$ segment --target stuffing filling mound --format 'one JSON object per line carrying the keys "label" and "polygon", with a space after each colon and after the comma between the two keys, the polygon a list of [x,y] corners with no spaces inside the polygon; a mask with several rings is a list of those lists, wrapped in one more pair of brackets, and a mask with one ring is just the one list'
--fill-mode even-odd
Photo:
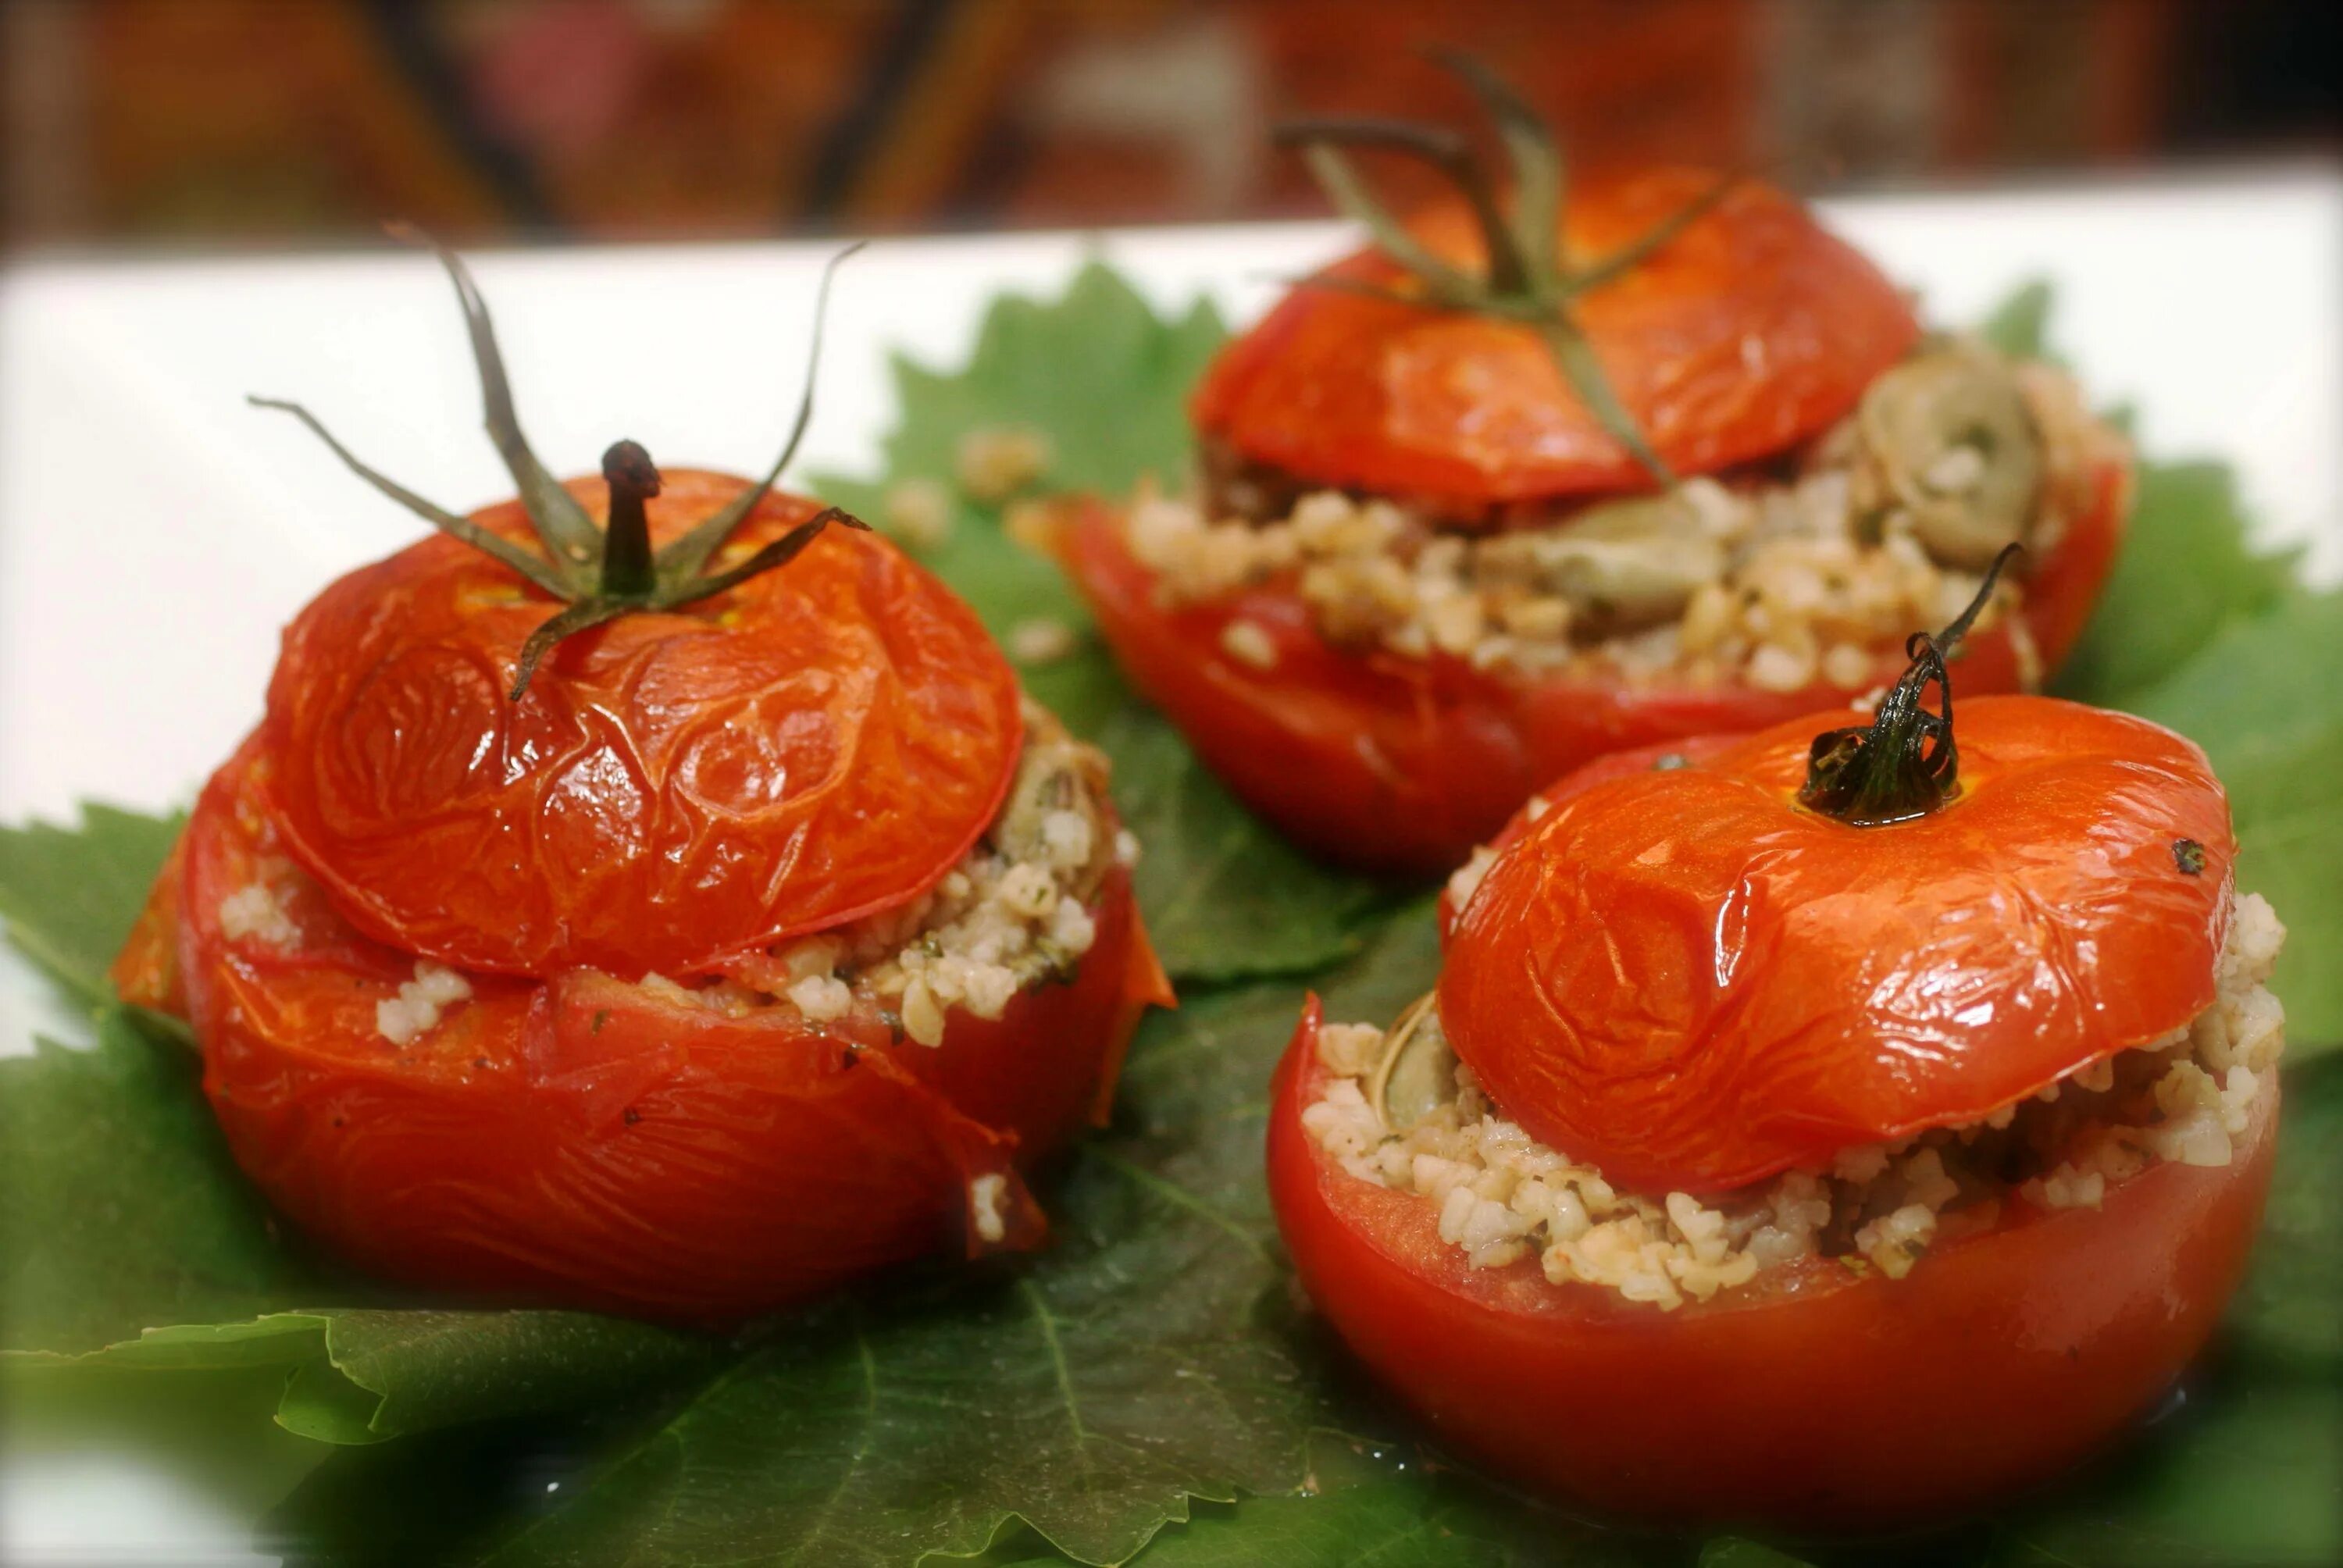
{"label": "stuffing filling mound", "polygon": [[942,1044],[950,1009],[996,1020],[1021,990],[1049,980],[1069,980],[1095,939],[1095,908],[1101,887],[1112,867],[1135,863],[1139,848],[1131,835],[1112,826],[1107,805],[1108,765],[1101,752],[1073,739],[1051,713],[1027,701],[1025,745],[1004,808],[976,846],[930,892],[901,908],[831,931],[790,940],[689,994],[701,1004],[731,1010],[786,1002],[819,1024],[860,1012],[873,1015],[895,1034],[925,1047]]}
{"label": "stuffing filling mound", "polygon": [[[1071,737],[1052,715],[1028,701],[1025,744],[1004,807],[981,839],[931,890],[902,908],[826,932],[791,939],[714,977],[680,981],[652,972],[639,982],[655,995],[736,1016],[775,1007],[792,1009],[817,1025],[860,1015],[922,1047],[941,1045],[952,1010],[994,1020],[1028,985],[1070,978],[1094,941],[1098,895],[1112,867],[1135,863],[1139,846],[1108,816],[1104,757]],[[294,905],[322,897],[288,859],[270,862],[264,879],[222,900],[218,918],[228,939],[288,949],[299,940]],[[397,993],[377,1004],[377,1032],[395,1047],[423,1039],[473,992],[464,974],[424,959]]]}
{"label": "stuffing filling mound", "polygon": [[[1783,462],[1684,483],[1669,493],[1559,508],[1548,502],[1473,520],[1485,533],[1450,532],[1455,521],[1386,499],[1307,489],[1207,453],[1203,502],[1141,494],[1126,517],[1127,542],[1169,606],[1209,602],[1246,586],[1290,580],[1330,642],[1423,658],[1437,651],[1484,668],[1793,690],[1822,678],[1849,689],[1870,683],[1876,657],[1916,626],[1946,624],[1972,598],[1999,548],[2016,541],[2039,557],[2095,499],[2095,468],[2122,438],[2090,415],[2071,378],[2046,364],[2010,359],[1970,339],[1935,339],[1875,382],[1848,418]],[[1257,666],[1276,655],[1263,628],[1237,619],[1223,637],[1230,656]],[[2024,589],[2006,580],[1978,624],[2006,618]]]}
{"label": "stuffing filling mound", "polygon": [[1353,1177],[1422,1197],[1437,1206],[1439,1234],[1481,1269],[1535,1259],[1552,1282],[1584,1282],[1666,1310],[1745,1284],[1768,1269],[1815,1256],[1900,1278],[1932,1243],[1992,1229],[2012,1200],[2043,1210],[2099,1205],[2110,1187],[2164,1160],[2210,1167],[2227,1166],[2284,1049],[2283,1008],[2265,986],[2286,933],[2266,900],[2249,893],[2237,900],[2213,1005],[2184,1029],[2087,1067],[1978,1122],[1842,1151],[1826,1170],[1797,1171],[1704,1201],[1680,1191],[1659,1196],[1624,1192],[1507,1121],[1446,1046],[1430,998],[1392,1032],[1406,1037],[1389,1052],[1385,1032],[1370,1025],[1325,1025],[1318,1040],[1327,1085],[1302,1120],[1322,1148]]}

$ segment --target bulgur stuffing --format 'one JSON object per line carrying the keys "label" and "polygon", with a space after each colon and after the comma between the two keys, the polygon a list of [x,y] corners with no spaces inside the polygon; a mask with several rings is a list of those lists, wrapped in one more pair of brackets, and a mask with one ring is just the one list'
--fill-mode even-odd
{"label": "bulgur stuffing", "polygon": [[464,976],[454,970],[425,959],[416,962],[413,979],[402,983],[395,996],[377,1001],[376,1009],[377,1030],[395,1046],[404,1046],[421,1034],[437,1026],[446,1009],[472,996],[472,987]]}
{"label": "bulgur stuffing", "polygon": [[1066,622],[1051,618],[1033,618],[1019,621],[1011,627],[1005,640],[1009,653],[1019,664],[1029,666],[1053,662],[1070,655],[1079,643],[1076,632]]}
{"label": "bulgur stuffing", "polygon": [[[1069,976],[1095,940],[1094,908],[1109,869],[1136,864],[1140,846],[1128,829],[1108,830],[1105,758],[1072,738],[1049,712],[1028,701],[1024,748],[1004,806],[983,837],[930,891],[900,909],[830,931],[795,939],[732,966],[721,976],[682,982],[653,971],[639,980],[644,990],[672,1002],[742,1016],[755,1010],[786,1005],[817,1024],[860,1015],[924,1047],[941,1044],[951,1010],[997,1020],[1018,991],[1041,980]],[[223,898],[217,910],[223,934],[233,941],[290,949],[300,936],[292,900],[323,896],[292,860],[271,855],[257,867],[259,879]],[[391,1044],[404,1049],[429,1033],[473,990],[462,973],[427,960],[376,1008],[377,1030]]]}
{"label": "bulgur stuffing", "polygon": [[[253,940],[272,948],[288,948],[299,934],[274,879],[256,882],[235,891],[222,900],[216,914],[224,935],[232,941]],[[290,867],[290,861],[272,869],[279,879]]]}
{"label": "bulgur stuffing", "polygon": [[994,1171],[979,1176],[970,1183],[970,1205],[978,1239],[988,1243],[1001,1243],[1006,1237],[1006,1226],[1001,1203],[1007,1193],[1007,1178]]}
{"label": "bulgur stuffing", "polygon": [[1267,669],[1274,667],[1279,657],[1274,642],[1267,629],[1255,621],[1239,618],[1229,622],[1222,629],[1220,640],[1223,650],[1239,661],[1257,668]]}
{"label": "bulgur stuffing", "polygon": [[984,427],[968,431],[960,437],[955,453],[955,474],[961,489],[973,499],[989,504],[1002,502],[1045,475],[1054,460],[1054,450],[1047,433],[1027,427]]}
{"label": "bulgur stuffing", "polygon": [[[2072,379],[2047,365],[2012,360],[1970,340],[1936,339],[1875,381],[1854,413],[1782,467],[1689,480],[1669,493],[1509,514],[1497,532],[1466,535],[1395,500],[1252,483],[1208,483],[1203,501],[1141,493],[1127,513],[1127,540],[1169,604],[1203,603],[1272,578],[1291,582],[1329,641],[1421,658],[1440,652],[1484,667],[1795,690],[1823,678],[1849,689],[1891,676],[1909,631],[1950,621],[1976,593],[1997,548],[2015,540],[2039,553],[2090,503],[2093,465],[2122,438],[2089,415]],[[2021,601],[2022,585],[2006,579],[1979,624],[1989,627]],[[1250,640],[1223,644],[1232,657],[1260,666]]]}
{"label": "bulgur stuffing", "polygon": [[[1407,1058],[1435,1063],[1448,1094],[1402,1128],[1387,1128],[1369,1097],[1386,1035],[1373,1025],[1324,1025],[1318,1056],[1333,1076],[1302,1120],[1315,1140],[1354,1177],[1423,1196],[1439,1206],[1439,1234],[1482,1269],[1536,1259],[1549,1281],[1589,1282],[1666,1310],[1746,1283],[1767,1268],[1821,1255],[1901,1277],[1932,1241],[1989,1229],[2012,1198],[2041,1209],[2098,1205],[2107,1189],[2163,1159],[2200,1166],[2226,1166],[2283,1050],[2283,1007],[2265,987],[2286,933],[2266,900],[2249,893],[2236,900],[2228,939],[2218,960],[2217,1001],[2186,1028],[2087,1067],[1979,1122],[1841,1152],[1827,1170],[1796,1171],[1704,1201],[1680,1191],[1658,1197],[1616,1191],[1600,1174],[1535,1141],[1490,1101],[1468,1068],[1446,1053],[1435,1009],[1427,1009],[1407,1044]],[[1407,1119],[1393,1096],[1393,1120]]]}
{"label": "bulgur stuffing", "polygon": [[950,490],[938,479],[915,477],[900,480],[888,487],[882,498],[881,526],[890,537],[916,551],[937,549],[950,539],[953,523],[953,503]]}
{"label": "bulgur stuffing", "polygon": [[1004,809],[977,845],[932,890],[905,907],[836,930],[799,938],[731,968],[726,979],[691,993],[705,1004],[733,1010],[785,1000],[819,1023],[860,1012],[875,1015],[919,1045],[941,1044],[950,1009],[996,1020],[1020,990],[1041,980],[1068,975],[1096,938],[1092,911],[1100,887],[1112,865],[1134,861],[1137,846],[1127,832],[1109,832],[1105,812],[1107,764],[1099,751],[1072,739],[1051,715],[1028,702],[1025,747]]}

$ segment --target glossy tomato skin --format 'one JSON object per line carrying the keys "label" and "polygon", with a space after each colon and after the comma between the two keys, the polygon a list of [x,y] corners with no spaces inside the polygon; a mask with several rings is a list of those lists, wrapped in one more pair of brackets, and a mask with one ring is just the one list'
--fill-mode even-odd
{"label": "glossy tomato skin", "polygon": [[[1448,934],[1438,997],[1449,1041],[1507,1113],[1531,1133],[1634,1191],[1704,1194],[1741,1187],[1790,1168],[1820,1168],[1842,1150],[1978,1121],[2087,1065],[2185,1026],[2214,1001],[2216,968],[2230,915],[2236,849],[2225,793],[2197,746],[2147,721],[2054,699],[2002,695],[1956,702],[1961,787],[1951,801],[1910,820],[1857,829],[1802,808],[1795,799],[1815,734],[1868,720],[1856,711],[1812,715],[1688,758],[1687,765],[1570,782],[1490,867]],[[2176,850],[2195,845],[2193,870]]]}
{"label": "glossy tomato skin", "polygon": [[[1651,487],[1651,478],[1584,407],[1537,333],[1514,324],[1382,300],[1337,288],[1300,286],[1218,356],[1194,394],[1192,411],[1200,434],[1310,486],[1362,490],[1407,499],[1463,523],[1503,503]],[[1635,268],[1574,300],[1573,308],[1621,401],[1654,449],[1680,476],[1705,473],[1781,451],[1835,422],[1916,340],[1919,329],[1906,298],[1866,258],[1820,227],[1805,206],[1780,191],[1749,180]],[[1666,167],[1590,183],[1573,192],[1563,237],[1566,255],[1581,266],[1644,235],[1711,189],[1715,175]],[[1410,227],[1438,256],[1479,267],[1479,232],[1461,206],[1442,206],[1423,212]],[[1335,265],[1332,277],[1388,288],[1405,275],[1372,250]]]}
{"label": "glossy tomato skin", "polygon": [[1550,1284],[1534,1260],[1481,1271],[1439,1238],[1434,1204],[1352,1177],[1321,1151],[1300,1119],[1323,1084],[1314,1052],[1319,1008],[1313,998],[1278,1073],[1269,1132],[1269,1185],[1284,1239],[1303,1286],[1352,1350],[1452,1447],[1515,1481],[1611,1513],[1669,1522],[1765,1523],[1818,1530],[1880,1529],[1947,1516],[2057,1476],[2147,1412],[2208,1339],[2243,1273],[2277,1146],[2278,1096],[2267,1095],[2228,1167],[2160,1164],[2109,1190],[2102,1208],[2041,1212],[2012,1199],[1993,1229],[1934,1245],[1903,1280],[1855,1275],[1830,1260],[1786,1267],[1778,1280],[1665,1313],[1580,1283]]}
{"label": "glossy tomato skin", "polygon": [[[630,614],[561,644],[517,702],[508,698],[524,640],[559,607],[479,550],[438,535],[336,580],[287,627],[263,724],[270,809],[295,859],[328,889],[347,918],[375,939],[465,970],[540,975],[584,964],[626,975],[699,973],[779,939],[905,904],[946,873],[995,817],[1022,741],[1017,680],[971,610],[929,573],[873,534],[833,527],[785,567],[675,612]],[[747,480],[679,469],[648,507],[654,540],[665,541],[736,498]],[[761,499],[715,565],[743,557],[814,516],[817,502],[775,493]],[[512,538],[527,533],[518,502],[484,509],[474,521]],[[591,514],[608,507],[599,480],[570,486]]]}
{"label": "glossy tomato skin", "polygon": [[[472,974],[473,994],[433,1030],[403,1049],[379,1036],[375,1008],[415,973],[412,956],[380,945],[340,920],[318,886],[287,876],[257,779],[270,764],[256,742],[225,767],[204,793],[186,837],[176,937],[187,1014],[206,1053],[205,1088],[237,1161],[282,1212],[354,1263],[390,1280],[494,1300],[583,1305],[691,1323],[723,1325],[811,1296],[867,1271],[973,1235],[971,1182],[999,1175],[1005,1245],[1031,1244],[1042,1222],[1016,1172],[1050,1151],[1102,1101],[1139,1010],[1167,999],[1121,870],[1112,872],[1093,907],[1098,936],[1071,983],[1029,988],[992,1023],[953,1013],[943,1046],[891,1045],[876,1025],[809,1027],[791,1009],[760,1009],[732,1018],[586,968],[564,969],[543,980]],[[264,878],[287,888],[291,940],[226,933],[218,910],[230,894]]]}
{"label": "glossy tomato skin", "polygon": [[[1715,732],[1745,732],[1849,701],[1902,672],[1901,648],[1883,649],[1871,678],[1853,689],[1821,683],[1783,694],[1736,684],[1695,689],[1506,676],[1440,653],[1423,659],[1337,648],[1320,636],[1292,586],[1280,578],[1207,603],[1169,608],[1157,599],[1155,575],[1129,552],[1118,518],[1101,502],[1086,501],[1060,531],[1059,552],[1128,678],[1179,726],[1209,765],[1250,808],[1314,854],[1345,865],[1413,874],[1444,873],[1463,861],[1536,789],[1608,753]],[[2046,670],[2056,668],[2081,632],[2127,526],[2129,468],[2109,462],[2096,475],[2094,504],[2046,550],[2028,578],[2023,615]],[[2017,691],[2028,673],[2006,629],[1993,628],[1969,638],[1955,668],[1962,694]],[[1223,628],[1240,618],[1262,627],[1277,651],[1276,665],[1264,670],[1233,658],[1221,643]]]}

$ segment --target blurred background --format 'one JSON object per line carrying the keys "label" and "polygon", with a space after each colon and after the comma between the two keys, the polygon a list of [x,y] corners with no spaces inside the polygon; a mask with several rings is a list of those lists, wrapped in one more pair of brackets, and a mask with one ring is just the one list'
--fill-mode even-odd
{"label": "blurred background", "polygon": [[1266,148],[1265,126],[1301,111],[1461,115],[1455,85],[1413,57],[1426,43],[1459,44],[1498,64],[1561,120],[1582,164],[1667,156],[1751,166],[1806,188],[1958,183],[2333,153],[2343,140],[2332,61],[2343,55],[2334,0],[1242,0],[1176,5],[1164,0],[4,0],[5,245],[11,248],[145,244],[324,246],[373,238],[384,216],[407,216],[452,238],[677,237],[1187,221],[1291,216],[1321,210],[1301,168]]}

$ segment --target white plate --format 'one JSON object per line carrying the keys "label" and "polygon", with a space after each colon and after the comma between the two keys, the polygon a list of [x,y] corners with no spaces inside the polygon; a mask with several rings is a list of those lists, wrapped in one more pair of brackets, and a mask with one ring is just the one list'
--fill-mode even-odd
{"label": "white plate", "polygon": [[[28,264],[0,281],[0,821],[63,817],[85,797],[155,809],[182,802],[256,716],[279,626],[332,575],[412,539],[417,521],[357,483],[297,425],[244,405],[248,390],[304,400],[364,457],[458,511],[503,496],[509,487],[486,438],[454,297],[432,262],[414,255],[325,258]],[[2319,579],[2343,577],[2343,178],[2328,170],[2212,183],[1858,199],[1826,204],[1828,219],[1922,294],[1936,320],[1967,322],[2029,276],[2057,284],[2054,338],[2098,398],[2136,403],[2145,447],[2157,456],[2217,455],[2235,462],[2266,540],[2307,543]],[[817,274],[833,246],[773,244],[499,253],[478,258],[533,444],[557,471],[588,471],[610,439],[630,435],[665,462],[755,471],[769,460],[794,406]],[[1235,320],[1259,311],[1275,286],[1347,243],[1341,227],[1316,224],[883,242],[840,274],[816,424],[798,468],[869,468],[893,413],[883,353],[899,346],[941,366],[964,356],[985,302],[1001,290],[1054,291],[1085,256],[1101,253],[1165,308],[1208,291]],[[53,1457],[36,1473],[20,1461],[0,1474],[0,1556],[15,1561],[171,1537],[172,1522],[219,1545],[176,1493],[135,1487],[105,1462],[60,1471]],[[12,955],[0,963],[0,1051],[18,1050],[52,1005]]]}

